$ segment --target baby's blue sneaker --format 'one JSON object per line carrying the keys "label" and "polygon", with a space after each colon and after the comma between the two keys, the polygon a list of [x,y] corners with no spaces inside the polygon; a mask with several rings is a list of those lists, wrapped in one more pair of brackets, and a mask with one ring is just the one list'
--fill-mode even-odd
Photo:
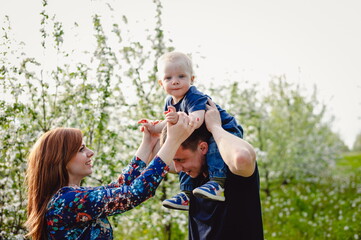
{"label": "baby's blue sneaker", "polygon": [[179,210],[183,210],[188,211],[189,209],[189,202],[190,202],[188,197],[184,192],[180,192],[180,193],[176,195],[169,199],[164,200],[162,203],[163,206],[167,208]]}
{"label": "baby's blue sneaker", "polygon": [[224,192],[224,188],[221,187],[217,182],[213,181],[210,181],[205,184],[193,190],[193,194],[197,197],[202,198],[204,198],[217,201],[225,201]]}

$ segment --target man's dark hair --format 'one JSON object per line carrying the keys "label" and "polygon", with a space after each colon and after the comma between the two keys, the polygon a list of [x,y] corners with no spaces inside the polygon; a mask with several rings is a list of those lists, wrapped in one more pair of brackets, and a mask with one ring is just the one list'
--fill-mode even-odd
{"label": "man's dark hair", "polygon": [[[181,145],[184,149],[188,149],[192,151],[194,151],[196,150],[199,143],[205,141],[203,142],[208,142],[209,138],[211,137],[211,133],[207,130],[205,123],[203,123],[198,129],[194,130],[194,131]],[[160,141],[161,145],[162,144],[165,142],[167,135],[167,127],[165,126],[162,131]]]}

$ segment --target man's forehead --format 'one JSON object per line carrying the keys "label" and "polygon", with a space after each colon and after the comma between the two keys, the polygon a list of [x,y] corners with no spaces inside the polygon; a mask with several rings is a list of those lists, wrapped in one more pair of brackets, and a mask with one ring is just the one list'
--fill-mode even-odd
{"label": "man's forehead", "polygon": [[182,147],[180,147],[177,151],[174,157],[174,159],[182,159],[192,156],[192,151],[188,150],[190,149],[185,149]]}

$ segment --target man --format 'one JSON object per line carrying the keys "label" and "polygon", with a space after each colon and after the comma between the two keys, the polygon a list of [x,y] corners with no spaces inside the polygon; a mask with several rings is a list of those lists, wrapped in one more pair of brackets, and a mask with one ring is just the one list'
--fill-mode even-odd
{"label": "man", "polygon": [[[217,239],[221,240],[238,239],[244,239],[248,240],[257,239],[263,239],[263,229],[261,208],[259,190],[259,177],[255,152],[252,146],[244,140],[229,133],[221,127],[221,122],[219,113],[214,103],[210,99],[205,116],[205,121],[207,129],[213,136],[223,159],[229,168],[225,185],[226,202],[215,201],[191,196],[190,200],[189,217],[189,239],[195,240],[202,239]],[[178,172],[183,171],[192,177],[194,181],[195,187],[200,186],[208,181],[205,156],[208,150],[207,135],[201,127],[194,132],[179,148],[175,155],[173,160],[175,171]]]}

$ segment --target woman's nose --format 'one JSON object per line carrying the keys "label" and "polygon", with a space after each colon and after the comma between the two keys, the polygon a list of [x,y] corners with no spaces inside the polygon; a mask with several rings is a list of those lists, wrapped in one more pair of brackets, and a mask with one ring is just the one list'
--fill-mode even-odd
{"label": "woman's nose", "polygon": [[92,157],[94,154],[94,152],[92,150],[88,149],[87,155],[88,157]]}

